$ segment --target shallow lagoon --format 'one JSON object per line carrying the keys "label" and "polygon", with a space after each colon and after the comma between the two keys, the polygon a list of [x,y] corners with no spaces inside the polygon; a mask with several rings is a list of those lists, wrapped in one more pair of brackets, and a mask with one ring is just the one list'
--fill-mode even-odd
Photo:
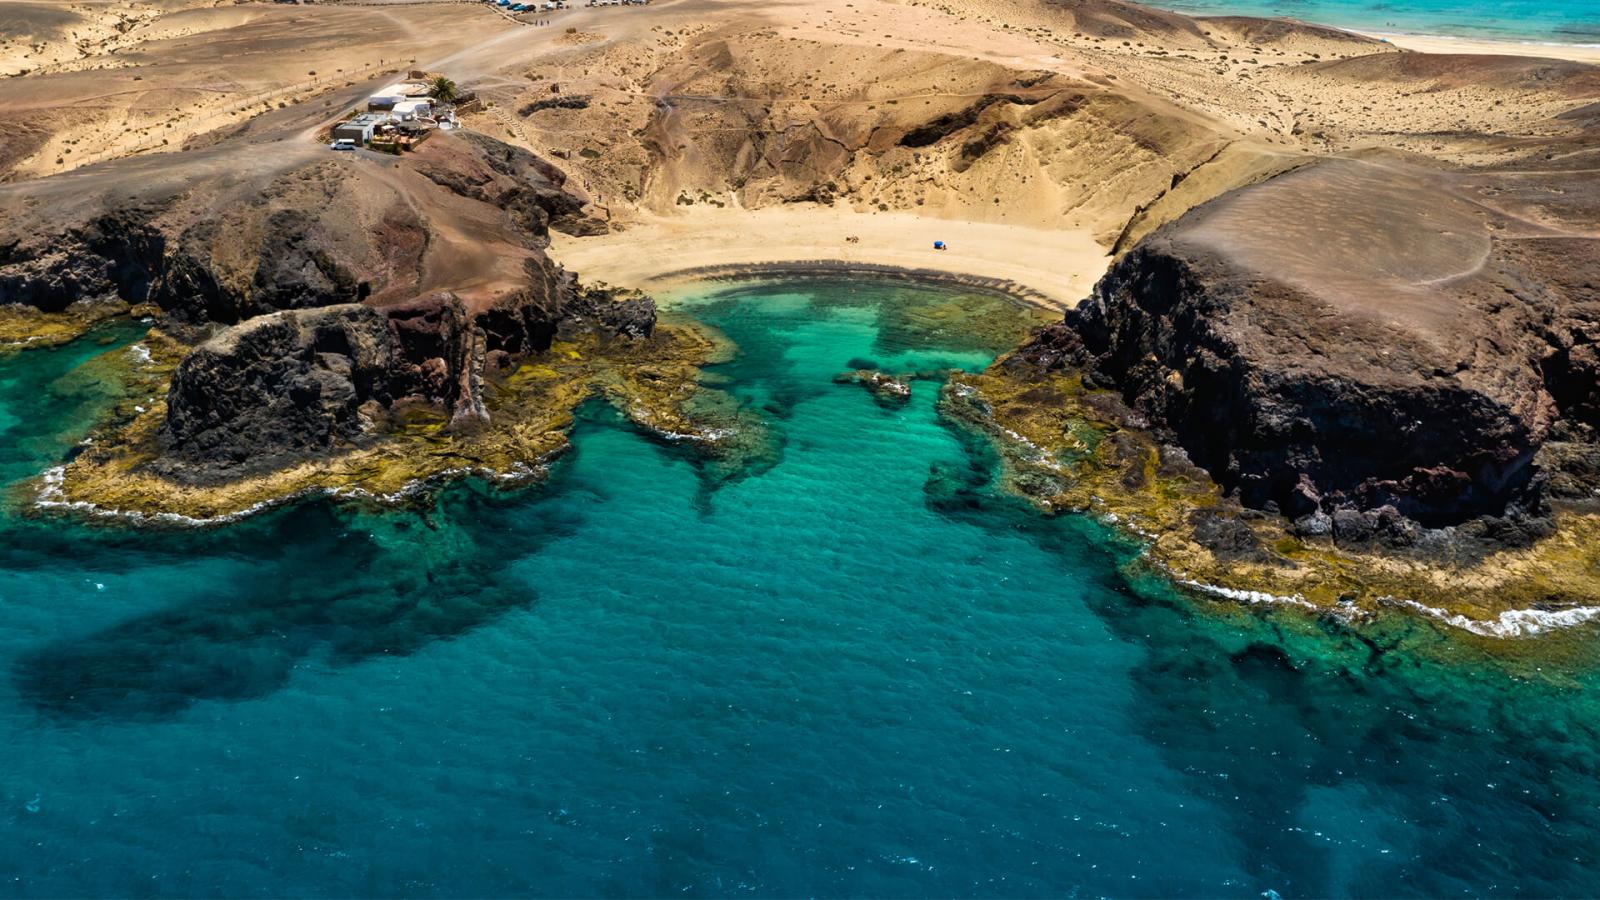
{"label": "shallow lagoon", "polygon": [[[915,381],[910,405],[891,409],[833,375],[867,361],[894,373],[982,365],[1001,347],[999,334],[974,335],[949,293],[877,284],[786,283],[720,288],[681,307],[727,334],[743,351],[712,378],[769,425],[771,452],[741,472],[719,471],[591,406],[548,485],[510,494],[471,482],[439,492],[423,510],[373,511],[312,501],[213,531],[141,532],[7,512],[0,556],[0,881],[11,895],[1175,895],[1550,895],[1600,892],[1600,761],[1590,629],[1559,636],[1559,668],[1526,651],[1507,659],[1402,615],[1354,633],[1301,615],[1184,598],[1139,570],[1135,548],[1084,518],[1043,519],[995,492],[986,448],[938,420],[935,382]],[[93,358],[135,339],[126,327],[70,346],[0,357],[0,471],[11,482],[53,465],[117,394]]]}

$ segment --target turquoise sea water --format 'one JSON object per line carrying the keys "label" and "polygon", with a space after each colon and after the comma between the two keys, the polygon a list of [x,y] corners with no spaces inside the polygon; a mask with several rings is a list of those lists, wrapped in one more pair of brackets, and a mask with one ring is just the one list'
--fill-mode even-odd
{"label": "turquoise sea water", "polygon": [[[936,417],[934,382],[917,381],[910,405],[889,410],[833,374],[868,360],[892,372],[980,366],[997,347],[929,324],[944,294],[875,285],[778,284],[729,289],[689,305],[743,348],[716,376],[769,424],[782,450],[743,479],[715,479],[677,448],[647,440],[602,407],[590,407],[548,485],[510,494],[469,483],[442,491],[424,510],[376,512],[314,501],[209,532],[139,532],[8,514],[0,524],[0,888],[5,896],[625,896],[1243,896],[1590,895],[1600,892],[1600,715],[1591,653],[1568,653],[1561,669],[1496,659],[1403,616],[1354,633],[1297,616],[1187,600],[1139,572],[1132,548],[1085,519],[1044,520],[992,491],[989,454]],[[0,471],[12,481],[55,463],[116,392],[94,382],[96,342],[0,357]]]}
{"label": "turquoise sea water", "polygon": [[1436,35],[1515,41],[1600,44],[1600,4],[1592,0],[1497,0],[1487,3],[1468,0],[1155,0],[1152,5],[1194,15],[1246,15],[1287,17],[1315,23],[1368,31]]}

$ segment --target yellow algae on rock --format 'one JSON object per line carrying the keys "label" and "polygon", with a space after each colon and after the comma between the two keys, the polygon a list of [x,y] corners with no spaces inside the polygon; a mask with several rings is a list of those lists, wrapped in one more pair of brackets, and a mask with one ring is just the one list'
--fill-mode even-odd
{"label": "yellow algae on rock", "polygon": [[945,416],[988,437],[1000,455],[1002,485],[1048,513],[1070,511],[1090,514],[1145,543],[1144,561],[1191,590],[1236,600],[1289,604],[1351,620],[1370,617],[1385,609],[1404,609],[1485,638],[1523,636],[1600,618],[1600,516],[1579,508],[1556,509],[1553,533],[1524,546],[1485,550],[1444,530],[1437,545],[1382,549],[1340,547],[1330,535],[1296,535],[1285,517],[1244,507],[1223,493],[1205,471],[1191,464],[1180,450],[1158,442],[1113,392],[1087,388],[1072,371],[1046,371],[1001,360],[981,374],[955,374],[940,399]]}
{"label": "yellow algae on rock", "polygon": [[[554,345],[486,384],[489,423],[465,433],[451,433],[443,411],[422,404],[396,405],[376,440],[365,446],[344,448],[263,473],[199,482],[179,480],[156,470],[164,449],[161,431],[167,404],[159,398],[123,424],[108,425],[76,459],[38,479],[36,506],[153,522],[200,524],[228,521],[295,498],[318,493],[396,503],[440,481],[471,474],[512,482],[534,481],[543,477],[546,464],[566,449],[575,410],[589,398],[605,399],[635,423],[656,433],[691,439],[712,453],[727,442],[733,431],[698,415],[689,402],[699,391],[700,368],[721,353],[717,335],[685,324],[663,325],[649,338],[616,338],[584,333]],[[163,390],[185,348],[163,336],[155,341],[145,377],[155,377]]]}

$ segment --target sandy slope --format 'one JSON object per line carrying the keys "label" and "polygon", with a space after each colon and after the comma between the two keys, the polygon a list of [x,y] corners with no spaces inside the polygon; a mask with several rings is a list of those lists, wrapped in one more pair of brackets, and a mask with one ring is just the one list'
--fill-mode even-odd
{"label": "sandy slope", "polygon": [[[175,150],[193,136],[241,122],[278,108],[316,99],[337,88],[480,43],[507,28],[504,20],[484,9],[463,5],[439,24],[438,6],[384,8],[248,4],[157,12],[133,6],[142,18],[125,18],[126,33],[112,29],[95,44],[85,43],[54,64],[41,66],[20,79],[7,79],[0,94],[0,176],[11,180],[43,176],[130,153]],[[87,7],[81,14],[87,21],[98,7]]]}

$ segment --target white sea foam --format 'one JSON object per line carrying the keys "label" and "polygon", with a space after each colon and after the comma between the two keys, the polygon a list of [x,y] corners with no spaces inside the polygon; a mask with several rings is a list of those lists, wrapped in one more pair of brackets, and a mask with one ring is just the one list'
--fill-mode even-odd
{"label": "white sea foam", "polygon": [[66,500],[62,486],[65,479],[65,466],[56,466],[42,473],[33,506],[43,509],[66,510],[99,518],[114,519],[141,524],[155,524],[190,528],[207,527],[230,524],[279,506],[316,496],[363,500],[383,505],[400,504],[437,485],[463,476],[474,475],[504,483],[532,480],[541,477],[548,472],[547,461],[553,453],[531,465],[517,461],[506,472],[484,467],[459,467],[409,482],[393,493],[377,493],[359,487],[309,488],[286,495],[261,501],[232,512],[208,517],[199,517],[167,512],[149,512],[116,509],[85,501]]}
{"label": "white sea foam", "polygon": [[141,364],[149,364],[152,360],[152,356],[148,347],[141,343],[134,343],[128,348],[128,352]]}
{"label": "white sea foam", "polygon": [[86,501],[72,501],[64,499],[62,487],[65,477],[65,466],[56,466],[41,474],[41,485],[34,502],[35,507],[46,509],[63,509],[103,518],[118,519],[142,523],[174,525],[184,527],[205,527],[236,522],[270,508],[313,493],[309,491],[257,503],[237,511],[212,517],[195,517],[169,512],[150,513],[110,508]]}
{"label": "white sea foam", "polygon": [[[1577,626],[1600,618],[1600,606],[1579,607],[1557,610],[1519,609],[1502,612],[1495,619],[1481,620],[1423,604],[1413,600],[1385,597],[1381,601],[1404,606],[1439,621],[1481,636],[1502,638],[1528,636]],[[1255,605],[1292,605],[1350,621],[1362,615],[1353,608],[1322,607],[1299,594],[1286,595],[1214,585],[1176,577],[1177,584],[1214,596]],[[1155,537],[1134,527],[1114,513],[1107,512],[1096,516],[1101,522],[1123,531],[1131,531],[1149,540]],[[1007,437],[1017,443],[1036,451],[1041,449],[1017,432],[1002,428]],[[1041,452],[1032,462],[1060,468],[1045,461]],[[1091,496],[1091,504],[1103,505],[1104,501],[1098,496]]]}
{"label": "white sea foam", "polygon": [[1557,610],[1517,609],[1503,612],[1493,619],[1474,619],[1462,614],[1426,605],[1414,600],[1399,598],[1384,598],[1386,602],[1398,604],[1450,625],[1480,636],[1493,637],[1523,637],[1577,626],[1600,618],[1600,607],[1588,606]]}
{"label": "white sea foam", "polygon": [[[1503,612],[1493,619],[1476,619],[1408,599],[1383,597],[1380,602],[1398,605],[1473,634],[1486,637],[1506,638],[1530,636],[1577,626],[1600,618],[1600,607],[1590,606],[1557,610],[1517,609]],[[1342,617],[1340,609],[1321,607],[1298,594],[1283,596],[1260,591],[1231,588],[1179,578],[1179,584],[1211,595],[1254,604],[1293,605]]]}
{"label": "white sea foam", "polygon": [[1293,605],[1320,611],[1321,607],[1298,594],[1288,595],[1277,595],[1267,592],[1233,588],[1209,584],[1188,579],[1179,579],[1179,584],[1201,592],[1228,599],[1259,605]]}

